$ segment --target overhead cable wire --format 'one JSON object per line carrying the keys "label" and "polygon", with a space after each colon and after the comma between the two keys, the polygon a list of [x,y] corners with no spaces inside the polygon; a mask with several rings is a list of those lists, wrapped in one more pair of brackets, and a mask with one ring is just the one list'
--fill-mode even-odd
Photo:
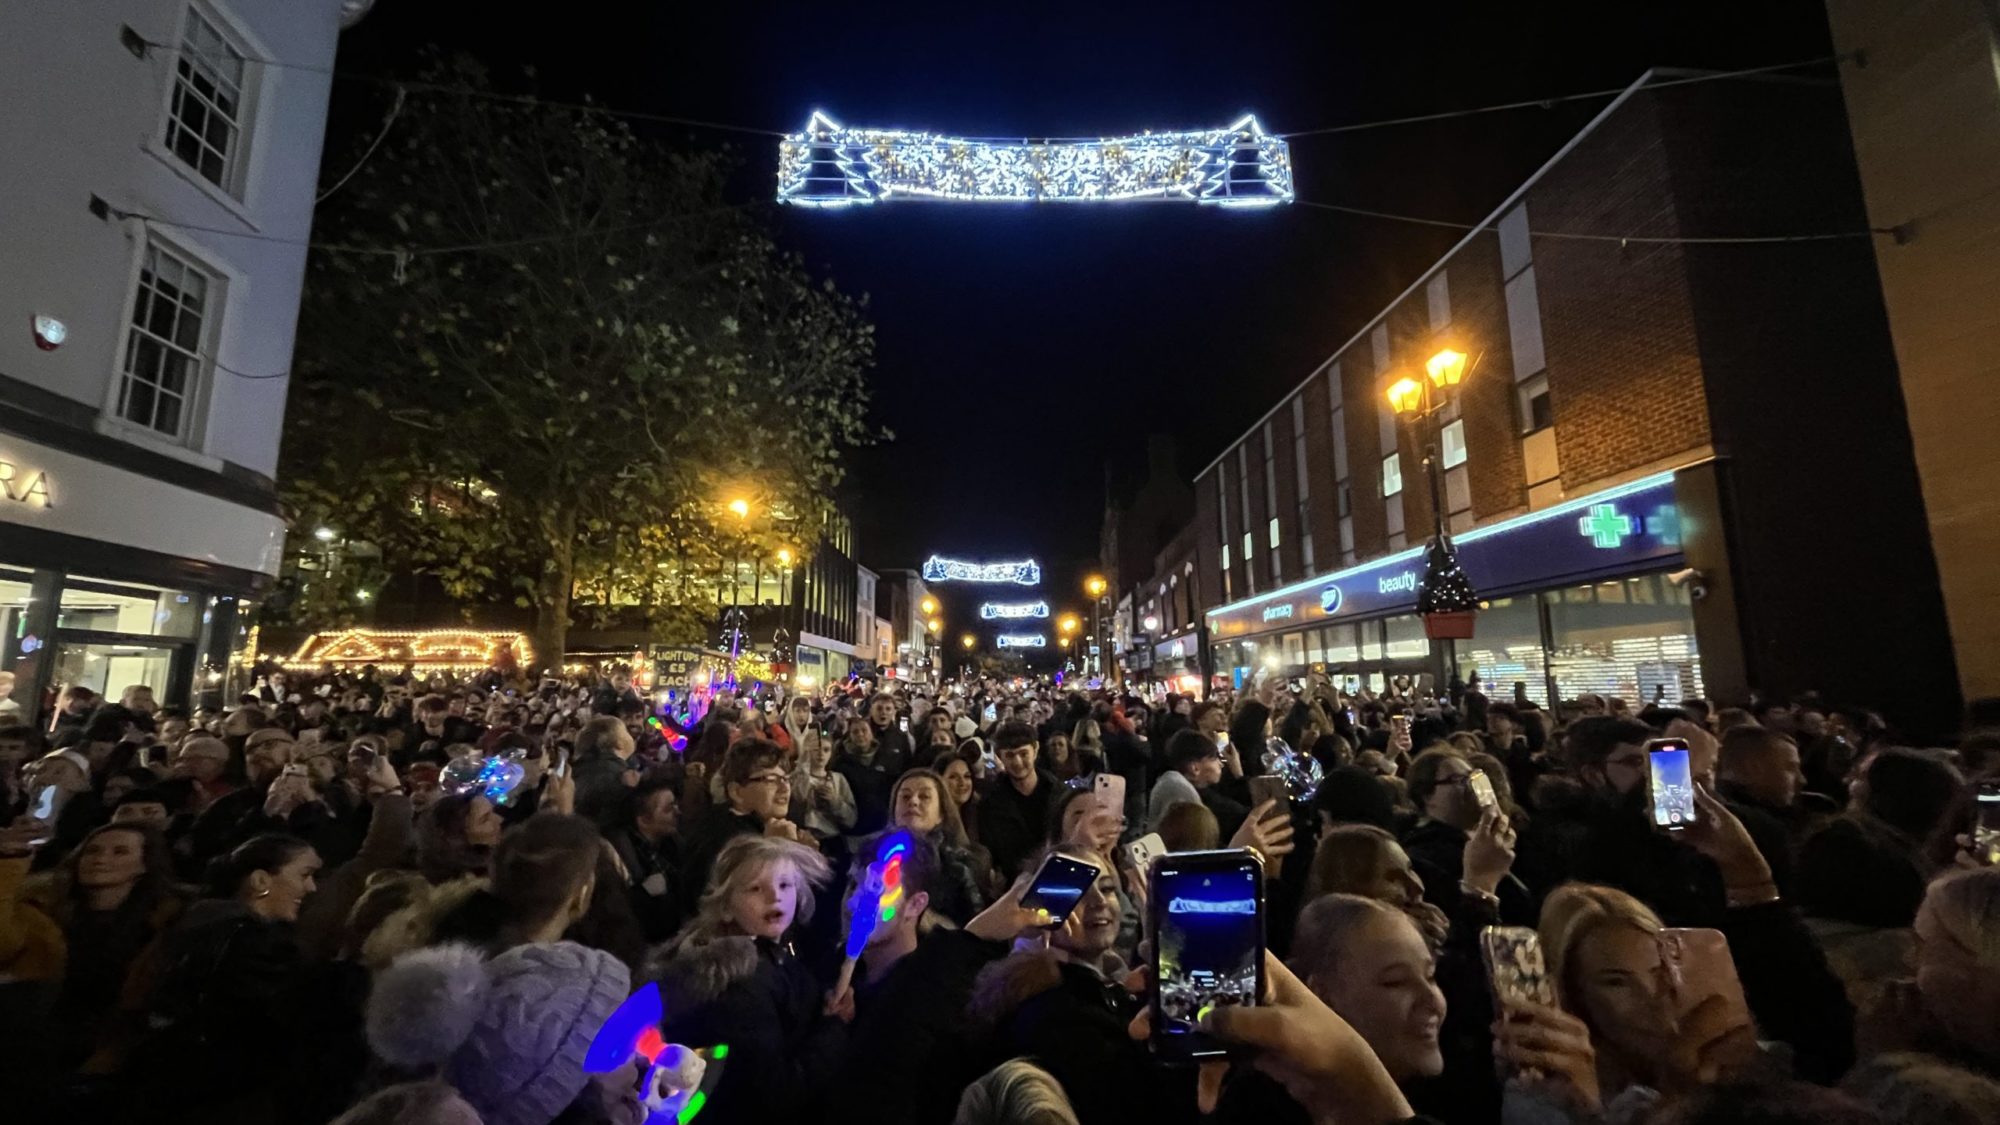
{"label": "overhead cable wire", "polygon": [[[1644,245],[1747,245],[1815,242],[1869,238],[1873,235],[1894,235],[1893,229],[1872,227],[1847,231],[1747,236],[1656,236],[1567,231],[1529,230],[1529,235],[1534,238]],[[1303,199],[1293,199],[1297,205],[1351,215],[1466,232],[1499,230],[1497,223],[1472,223],[1417,216]]]}
{"label": "overhead cable wire", "polygon": [[[1548,108],[1572,102],[1609,99],[1627,92],[1631,87],[1630,83],[1619,87],[1420,114],[1284,132],[1273,135],[1288,140],[1307,137],[1348,133],[1401,125],[1418,124],[1521,109]],[[1658,79],[1647,83],[1642,89],[1648,90],[1754,76],[1836,63],[1851,57],[1851,53],[1824,56],[1784,63]]]}

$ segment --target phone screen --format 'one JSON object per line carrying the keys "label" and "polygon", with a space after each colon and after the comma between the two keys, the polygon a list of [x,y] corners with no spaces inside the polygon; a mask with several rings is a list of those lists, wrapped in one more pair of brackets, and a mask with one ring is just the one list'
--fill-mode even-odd
{"label": "phone screen", "polygon": [[1480,810],[1492,809],[1497,803],[1497,795],[1492,782],[1482,770],[1475,770],[1468,776],[1468,785]]}
{"label": "phone screen", "polygon": [[994,704],[988,703],[983,709],[983,713],[984,719],[988,722],[994,722],[997,718],[997,709]]}
{"label": "phone screen", "polygon": [[1052,852],[1044,861],[1021,900],[1022,907],[1029,910],[1046,910],[1056,927],[1065,921],[1100,874],[1100,869],[1094,865]]}
{"label": "phone screen", "polygon": [[1695,820],[1695,809],[1689,748],[1684,740],[1654,740],[1648,744],[1652,808],[1655,825],[1668,831],[1678,831]]}
{"label": "phone screen", "polygon": [[32,819],[52,824],[59,806],[60,789],[54,785],[46,785],[38,792],[34,800],[30,815]]}
{"label": "phone screen", "polygon": [[1987,781],[1979,784],[1976,795],[1977,817],[1974,828],[1973,853],[1978,860],[1987,865],[2000,865],[2000,782]]}
{"label": "phone screen", "polygon": [[1255,1005],[1263,987],[1264,909],[1261,865],[1247,852],[1235,850],[1176,854],[1161,857],[1153,867],[1149,899],[1155,934],[1152,1045],[1156,1054],[1172,1062],[1227,1054],[1224,1044],[1199,1028],[1202,1017],[1216,1006]]}
{"label": "phone screen", "polygon": [[898,721],[899,730],[905,733],[909,731],[909,720],[908,716],[901,716]]}

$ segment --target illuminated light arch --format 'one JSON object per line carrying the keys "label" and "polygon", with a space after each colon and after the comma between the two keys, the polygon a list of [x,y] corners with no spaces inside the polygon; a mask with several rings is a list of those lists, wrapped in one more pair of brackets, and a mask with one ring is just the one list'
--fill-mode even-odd
{"label": "illuminated light arch", "polygon": [[923,565],[921,572],[923,579],[928,582],[962,581],[980,583],[1012,583],[1028,586],[1038,585],[1041,580],[1041,569],[1035,560],[981,564],[949,559],[933,555]]}
{"label": "illuminated light arch", "polygon": [[998,648],[1045,648],[1048,640],[1044,634],[1001,634],[996,639]]}
{"label": "illuminated light arch", "polygon": [[1265,207],[1293,201],[1293,182],[1288,143],[1265,132],[1253,114],[1220,129],[1146,133],[1094,140],[1000,142],[900,130],[844,126],[816,110],[803,130],[780,141],[777,200],[785,204],[837,209],[904,198],[968,202],[1068,202],[1172,201],[1229,207]]}
{"label": "illuminated light arch", "polygon": [[1050,608],[1046,602],[1037,601],[1030,603],[1001,603],[987,602],[980,605],[980,617],[986,620],[1010,620],[1034,618],[1047,618],[1050,614]]}
{"label": "illuminated light arch", "polygon": [[314,670],[322,666],[353,667],[375,664],[393,667],[407,664],[417,671],[475,672],[496,666],[504,653],[523,668],[533,662],[527,636],[516,632],[487,631],[460,629],[408,630],[381,630],[353,628],[342,631],[310,635],[290,658],[282,662],[287,669]]}

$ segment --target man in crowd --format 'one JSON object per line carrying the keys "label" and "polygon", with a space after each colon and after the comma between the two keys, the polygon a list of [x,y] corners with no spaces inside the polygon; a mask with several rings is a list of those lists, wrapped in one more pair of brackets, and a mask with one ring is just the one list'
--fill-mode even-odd
{"label": "man in crowd", "polygon": [[1012,879],[1028,856],[1041,846],[1047,834],[1051,811],[1063,787],[1053,774],[1037,765],[1039,749],[1032,726],[1012,719],[997,726],[993,736],[993,747],[1001,768],[1000,777],[988,780],[981,803],[981,843],[991,852],[995,868],[1004,879]]}

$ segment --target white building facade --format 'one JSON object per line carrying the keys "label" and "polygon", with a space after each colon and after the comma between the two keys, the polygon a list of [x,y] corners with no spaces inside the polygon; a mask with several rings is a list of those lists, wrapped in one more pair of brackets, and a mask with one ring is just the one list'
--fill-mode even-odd
{"label": "white building facade", "polygon": [[9,159],[0,163],[0,502],[0,667],[15,674],[14,698],[33,716],[45,692],[77,683],[116,696],[126,685],[147,684],[167,703],[216,686],[247,635],[253,604],[277,574],[284,537],[274,484],[338,35],[369,8],[368,0],[94,0],[15,4],[0,9],[0,92],[15,109],[0,124]]}

